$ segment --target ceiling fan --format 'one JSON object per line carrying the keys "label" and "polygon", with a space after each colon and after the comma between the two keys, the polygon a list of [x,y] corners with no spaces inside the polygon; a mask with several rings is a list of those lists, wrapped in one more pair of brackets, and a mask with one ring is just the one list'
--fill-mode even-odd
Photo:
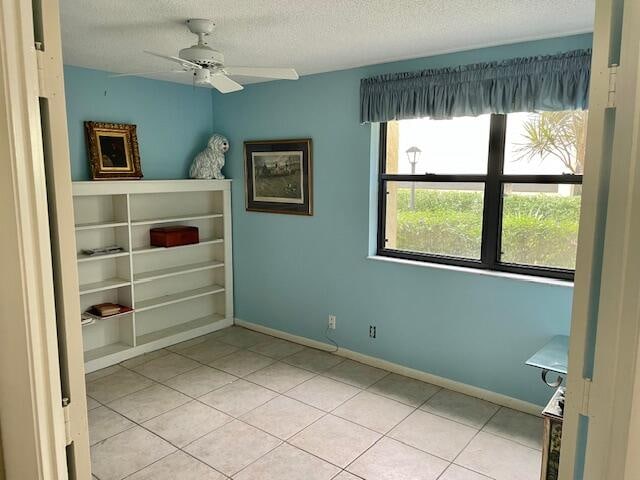
{"label": "ceiling fan", "polygon": [[188,19],[186,24],[190,31],[198,36],[198,42],[193,46],[179,50],[178,56],[172,56],[146,51],[145,53],[179,64],[181,69],[154,72],[132,73],[113,75],[113,77],[130,76],[157,73],[183,73],[187,72],[192,74],[196,85],[209,85],[223,93],[228,93],[244,89],[242,85],[228,77],[236,75],[262,78],[296,80],[299,76],[294,68],[246,67],[224,66],[224,55],[220,52],[209,47],[206,38],[213,31],[214,25],[213,21],[208,19]]}

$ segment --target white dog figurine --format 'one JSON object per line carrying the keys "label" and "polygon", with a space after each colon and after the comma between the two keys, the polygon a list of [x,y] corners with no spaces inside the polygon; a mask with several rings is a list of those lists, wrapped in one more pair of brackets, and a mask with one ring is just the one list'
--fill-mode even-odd
{"label": "white dog figurine", "polygon": [[191,178],[198,179],[223,179],[225,178],[221,171],[225,163],[225,158],[224,154],[229,150],[229,141],[223,136],[215,133],[209,140],[206,149],[199,153],[195,158],[190,168],[189,174]]}

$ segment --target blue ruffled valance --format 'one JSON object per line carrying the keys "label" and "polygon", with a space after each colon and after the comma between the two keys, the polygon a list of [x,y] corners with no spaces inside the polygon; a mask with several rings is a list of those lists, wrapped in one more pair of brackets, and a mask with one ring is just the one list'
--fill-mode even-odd
{"label": "blue ruffled valance", "polygon": [[454,67],[384,75],[363,79],[360,87],[361,109],[361,122],[378,122],[425,117],[440,119],[464,116],[475,116],[490,113],[501,113],[587,109],[591,56],[591,50],[576,50],[562,54],[513,59]]}

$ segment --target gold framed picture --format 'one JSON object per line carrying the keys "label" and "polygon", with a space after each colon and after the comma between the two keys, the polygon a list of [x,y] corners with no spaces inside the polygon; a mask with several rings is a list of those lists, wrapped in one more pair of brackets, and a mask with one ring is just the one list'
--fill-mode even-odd
{"label": "gold framed picture", "polygon": [[136,125],[88,121],[84,122],[92,179],[97,180],[126,179],[139,179],[143,177],[141,168],[139,150],[136,131]]}
{"label": "gold framed picture", "polygon": [[248,141],[244,143],[245,156],[245,175],[246,211],[305,215],[312,216],[312,141],[308,139],[254,141]]}

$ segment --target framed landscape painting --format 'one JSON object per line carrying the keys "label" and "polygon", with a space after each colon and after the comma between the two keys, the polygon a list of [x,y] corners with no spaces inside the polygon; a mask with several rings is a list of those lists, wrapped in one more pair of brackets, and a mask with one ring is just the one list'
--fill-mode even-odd
{"label": "framed landscape painting", "polygon": [[305,215],[312,215],[312,162],[311,139],[296,139],[292,140],[256,141],[245,142],[245,166],[246,210],[251,211]]}

